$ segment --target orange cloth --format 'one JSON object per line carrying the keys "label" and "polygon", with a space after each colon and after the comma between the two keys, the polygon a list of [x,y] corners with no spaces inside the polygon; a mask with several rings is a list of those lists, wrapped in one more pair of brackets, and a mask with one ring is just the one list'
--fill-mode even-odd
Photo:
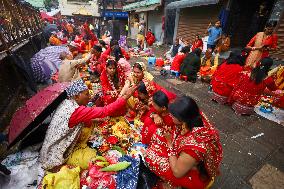
{"label": "orange cloth", "polygon": [[49,39],[49,43],[52,45],[58,46],[62,44],[60,38],[59,40],[56,36],[52,35]]}

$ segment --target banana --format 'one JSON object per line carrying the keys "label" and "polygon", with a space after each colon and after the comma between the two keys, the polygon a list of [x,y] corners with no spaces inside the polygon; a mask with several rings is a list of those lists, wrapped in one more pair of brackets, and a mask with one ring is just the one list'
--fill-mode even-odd
{"label": "banana", "polygon": [[97,165],[101,167],[105,167],[109,165],[109,162],[96,162],[96,166]]}
{"label": "banana", "polygon": [[125,169],[131,165],[131,162],[124,161],[122,162],[118,162],[120,163],[110,165],[101,169],[101,171],[108,172],[116,171],[120,171]]}
{"label": "banana", "polygon": [[102,156],[96,156],[93,160],[92,158],[92,162],[94,162],[98,161],[98,160],[103,162],[107,162],[106,158]]}

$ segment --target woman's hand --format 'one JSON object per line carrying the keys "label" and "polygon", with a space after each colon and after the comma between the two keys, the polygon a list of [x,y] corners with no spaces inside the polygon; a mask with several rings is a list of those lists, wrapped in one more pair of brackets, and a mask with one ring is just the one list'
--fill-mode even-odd
{"label": "woman's hand", "polygon": [[121,94],[122,98],[123,98],[127,100],[131,97],[137,88],[137,86],[135,85],[131,87],[126,87],[124,91],[123,90]]}
{"label": "woman's hand", "polygon": [[155,124],[161,126],[163,123],[163,121],[161,117],[157,114],[153,114],[152,117]]}

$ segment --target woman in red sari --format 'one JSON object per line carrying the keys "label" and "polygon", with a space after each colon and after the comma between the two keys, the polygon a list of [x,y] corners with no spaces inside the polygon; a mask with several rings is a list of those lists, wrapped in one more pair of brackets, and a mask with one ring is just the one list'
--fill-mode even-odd
{"label": "woman in red sari", "polygon": [[197,48],[200,48],[202,51],[203,47],[203,42],[199,35],[196,35],[195,40],[192,44],[191,50],[193,51]]}
{"label": "woman in red sari", "polygon": [[171,69],[170,67],[171,70],[180,72],[180,67],[183,62],[183,61],[188,53],[190,52],[190,47],[186,46],[187,47],[183,47],[181,51],[175,56],[171,65]]}
{"label": "woman in red sari", "polygon": [[115,60],[110,60],[112,59],[108,60],[104,69],[102,72],[100,77],[103,95],[104,106],[105,105],[107,105],[115,101],[118,97],[125,83],[125,75],[117,64]]}
{"label": "woman in red sari", "polygon": [[168,106],[169,102],[175,99],[176,95],[167,91],[163,89],[162,89],[154,93],[152,103],[153,108],[149,111],[151,111],[150,116],[145,119],[143,129],[142,127],[141,133],[142,139],[142,143],[145,144],[149,145],[151,141],[151,138],[156,131],[157,128],[162,127],[169,131],[173,129],[174,124],[171,116],[168,110]]}
{"label": "woman in red sari", "polygon": [[251,73],[243,73],[239,81],[235,86],[229,98],[228,102],[230,103],[237,114],[252,114],[254,111],[254,107],[259,101],[266,88],[267,88],[273,91],[278,89],[277,88],[274,81],[272,76],[268,77],[267,77],[269,69],[273,65],[273,61],[271,58],[265,57],[267,58],[263,58],[260,62],[260,65],[253,69]]}
{"label": "woman in red sari", "polygon": [[269,56],[269,52],[275,49],[276,51],[278,38],[276,34],[273,34],[274,26],[275,28],[275,23],[273,22],[269,22],[265,27],[264,32],[258,32],[250,41],[247,45],[247,49],[248,47],[251,51],[246,61],[246,67],[249,69],[255,68],[257,64],[260,60],[261,59]]}
{"label": "woman in red sari", "polygon": [[151,30],[150,28],[147,33],[145,39],[146,37],[147,44],[150,46],[152,46],[155,41],[156,40],[154,35]]}
{"label": "woman in red sari", "polygon": [[199,109],[195,101],[189,97],[185,96],[178,99],[168,107],[172,116],[175,127],[173,131],[169,134],[164,128],[158,128],[155,134],[153,135],[151,143],[146,153],[145,160],[151,170],[163,180],[163,182],[158,184],[158,188],[161,189],[168,187],[180,187],[194,189],[205,189],[213,178],[218,175],[223,153],[218,132]]}
{"label": "woman in red sari", "polygon": [[243,71],[243,67],[245,60],[245,54],[243,57],[239,51],[232,51],[228,59],[223,62],[217,69],[214,73],[212,77],[211,83],[213,92],[213,95],[212,100],[216,101],[222,104],[225,104],[234,87],[238,82],[238,81],[241,76],[241,72]]}
{"label": "woman in red sari", "polygon": [[138,86],[138,87],[133,96],[135,97],[134,100],[134,106],[133,110],[136,118],[142,120],[140,121],[144,122],[146,118],[150,116],[151,110],[150,112],[151,106],[151,101],[153,96],[155,92],[161,88],[161,87],[152,81],[146,80],[148,79],[143,79]]}

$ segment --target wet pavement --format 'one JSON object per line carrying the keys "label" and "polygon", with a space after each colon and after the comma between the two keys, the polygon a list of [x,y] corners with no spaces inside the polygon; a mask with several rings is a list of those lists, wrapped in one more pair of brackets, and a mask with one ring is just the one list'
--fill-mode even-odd
{"label": "wet pavement", "polygon": [[[192,83],[178,80],[168,76],[165,77],[160,75],[159,71],[153,68],[148,69],[154,76],[157,83],[180,95],[187,95],[193,97],[197,102],[201,109],[219,130],[224,152],[224,156],[221,168],[221,174],[214,182],[213,189],[221,188],[228,189],[247,189],[251,188],[258,189],[273,189],[284,188],[283,182],[284,178],[284,139],[283,135],[284,131],[284,126],[278,124],[256,115],[246,116],[237,116],[229,106],[221,105],[211,101],[211,95],[208,91],[209,84],[199,81]],[[161,57],[167,48],[163,46],[158,48],[153,48],[155,53],[156,57]],[[140,61],[147,61],[142,58],[132,58],[131,62]]]}

